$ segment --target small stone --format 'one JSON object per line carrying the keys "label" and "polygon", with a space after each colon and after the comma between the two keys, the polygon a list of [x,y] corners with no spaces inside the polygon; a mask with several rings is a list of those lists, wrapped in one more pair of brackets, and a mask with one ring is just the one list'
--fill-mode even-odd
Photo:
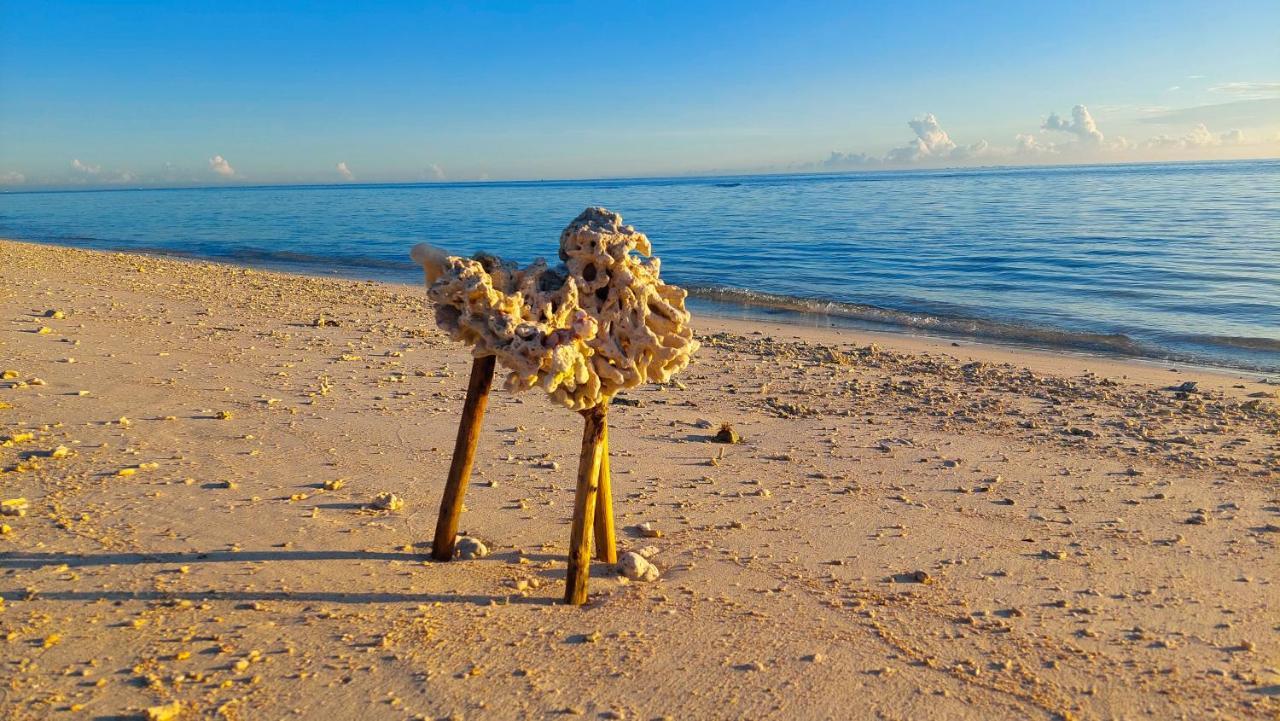
{"label": "small stone", "polygon": [[617,567],[620,574],[631,580],[651,582],[657,580],[660,575],[658,568],[638,553],[632,552],[625,552],[619,559]]}
{"label": "small stone", "polygon": [[1066,551],[1045,549],[1041,551],[1041,558],[1049,560],[1064,560],[1068,557]]}
{"label": "small stone", "polygon": [[455,548],[455,556],[460,559],[467,560],[479,559],[489,555],[489,549],[483,542],[478,539],[467,536],[463,536],[456,541]]}
{"label": "small stone", "polygon": [[345,479],[333,479],[324,481],[322,486],[325,491],[334,491],[339,490],[345,486]]}
{"label": "small stone", "polygon": [[0,501],[0,515],[7,516],[20,517],[25,516],[28,510],[28,501],[24,498],[14,498]]}
{"label": "small stone", "polygon": [[635,526],[641,536],[647,538],[658,538],[663,537],[664,533],[661,530],[654,527],[651,522],[644,522]]}
{"label": "small stone", "polygon": [[921,570],[917,570],[905,575],[911,580],[911,581],[925,585],[931,585],[936,581],[928,572]]}
{"label": "small stone", "polygon": [[168,704],[157,706],[147,708],[145,712],[147,721],[172,721],[178,718],[182,711],[182,706],[180,702],[176,700]]}
{"label": "small stone", "polygon": [[387,492],[382,492],[375,497],[371,504],[373,508],[378,510],[393,511],[401,510],[404,506],[403,500],[394,494]]}
{"label": "small stone", "polygon": [[219,410],[215,415],[216,418],[220,420],[229,420],[233,418],[233,414],[229,411],[225,410]]}
{"label": "small stone", "polygon": [[711,440],[716,443],[733,444],[737,444],[741,442],[741,437],[731,425],[727,423],[723,423]]}

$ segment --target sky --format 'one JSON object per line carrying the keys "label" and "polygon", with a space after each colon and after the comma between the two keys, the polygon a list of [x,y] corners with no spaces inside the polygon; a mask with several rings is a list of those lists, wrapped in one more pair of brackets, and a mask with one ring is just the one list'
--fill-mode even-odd
{"label": "sky", "polygon": [[77,2],[0,0],[0,186],[7,190],[59,187],[458,181],[857,170],[923,167],[1280,158],[1280,2],[981,2],[662,2],[578,3],[320,2]]}

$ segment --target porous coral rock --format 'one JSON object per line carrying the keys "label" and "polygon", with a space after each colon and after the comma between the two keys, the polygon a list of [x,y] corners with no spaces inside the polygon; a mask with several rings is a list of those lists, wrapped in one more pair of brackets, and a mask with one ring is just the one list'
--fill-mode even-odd
{"label": "porous coral rock", "polygon": [[556,402],[577,411],[607,403],[616,392],[648,382],[666,382],[689,363],[691,354],[698,349],[684,305],[686,290],[661,282],[659,258],[652,257],[648,237],[622,222],[621,216],[602,208],[587,208],[561,233],[559,257],[564,263],[553,268],[540,258],[524,269],[492,255],[480,254],[471,259],[448,256],[441,250],[422,243],[414,248],[411,256],[424,268],[429,297],[436,305],[436,323],[457,340],[473,345],[475,357],[494,355],[509,372],[504,387],[516,393],[540,385]]}

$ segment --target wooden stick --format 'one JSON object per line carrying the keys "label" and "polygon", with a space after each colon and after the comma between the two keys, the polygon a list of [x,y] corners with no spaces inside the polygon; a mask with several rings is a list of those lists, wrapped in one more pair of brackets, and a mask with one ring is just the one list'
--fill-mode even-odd
{"label": "wooden stick", "polygon": [[602,446],[594,520],[594,541],[596,558],[600,561],[612,564],[617,564],[616,537],[612,499],[607,415],[602,421]]}
{"label": "wooden stick", "polygon": [[492,355],[474,358],[469,380],[467,393],[458,430],[450,468],[440,508],[431,555],[435,560],[448,561],[453,557],[457,531],[465,493],[473,463],[475,451],[494,374],[496,357]]}
{"label": "wooden stick", "polygon": [[598,406],[581,411],[585,420],[583,437],[577,475],[577,484],[572,522],[566,582],[565,604],[580,605],[586,602],[591,558],[591,524],[594,518],[605,427],[606,406]]}

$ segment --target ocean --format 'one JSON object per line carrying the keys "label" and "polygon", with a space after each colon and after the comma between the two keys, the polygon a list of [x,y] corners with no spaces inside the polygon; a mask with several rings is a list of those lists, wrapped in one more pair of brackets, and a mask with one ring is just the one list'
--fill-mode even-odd
{"label": "ocean", "polygon": [[650,237],[667,281],[690,288],[695,312],[999,341],[1010,344],[1280,372],[1280,160],[1266,161],[572,181],[138,189],[0,193],[0,237],[91,248],[165,253],[300,272],[377,280],[422,282],[407,253],[413,244],[425,240],[461,255],[483,250],[523,261],[556,255],[559,231],[586,206],[607,206]]}

